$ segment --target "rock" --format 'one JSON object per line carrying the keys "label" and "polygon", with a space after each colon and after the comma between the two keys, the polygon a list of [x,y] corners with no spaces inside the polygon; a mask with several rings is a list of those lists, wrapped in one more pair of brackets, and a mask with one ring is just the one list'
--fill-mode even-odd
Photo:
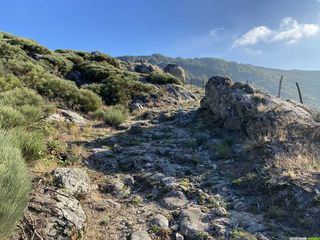
{"label": "rock", "polygon": [[92,206],[95,210],[100,212],[105,211],[111,208],[116,209],[120,209],[121,207],[121,205],[120,204],[116,202],[111,199],[104,199],[106,200],[97,201],[99,202],[94,202],[91,204]]}
{"label": "rock", "polygon": [[212,209],[212,211],[210,213],[211,215],[216,216],[223,217],[228,215],[228,214],[225,208],[221,207],[219,207]]}
{"label": "rock", "polygon": [[169,227],[169,223],[168,219],[164,216],[160,214],[159,214],[157,215],[156,215],[151,219],[150,224],[151,226],[154,225],[161,228],[167,228]]}
{"label": "rock", "polygon": [[190,208],[185,210],[181,211],[179,218],[179,224],[180,228],[179,229],[182,234],[187,237],[191,239],[195,238],[200,234],[204,233],[209,230],[209,224],[205,214],[199,209],[197,208]]}
{"label": "rock", "polygon": [[81,116],[77,113],[69,110],[60,110],[61,114],[69,121],[77,124],[81,126],[83,126],[87,124],[88,124],[88,120],[87,120]]}
{"label": "rock", "polygon": [[234,211],[230,211],[231,216],[230,219],[230,223],[231,225],[236,226],[243,228],[249,232],[252,233],[260,232],[266,230],[266,227],[260,222],[263,222],[263,219],[261,215],[254,215],[250,213],[241,211],[242,212]]}
{"label": "rock", "polygon": [[124,184],[119,178],[115,178],[115,179],[110,180],[110,182],[109,182],[105,185],[104,190],[107,193],[112,193],[114,195],[118,197],[122,197],[126,196],[130,193],[129,189],[126,189]]}
{"label": "rock", "polygon": [[238,211],[243,211],[247,210],[248,207],[246,203],[241,201],[238,201],[234,203],[233,208]]}
{"label": "rock", "polygon": [[23,237],[26,233],[30,235],[28,239],[32,239],[33,230],[30,234],[29,227],[29,224],[34,224],[32,219],[36,219],[36,226],[37,232],[43,239],[52,240],[66,240],[79,239],[84,235],[87,219],[85,213],[81,207],[79,201],[72,196],[60,190],[56,190],[48,187],[35,190],[32,192],[28,208],[25,213],[25,217],[20,227],[24,232]]}
{"label": "rock", "polygon": [[178,240],[184,240],[183,234],[182,236],[180,233],[176,233],[175,235],[175,239]]}
{"label": "rock", "polygon": [[163,202],[164,206],[169,209],[172,210],[178,209],[184,207],[188,202],[188,201],[185,196],[181,191],[171,191],[164,197]]}
{"label": "rock", "polygon": [[173,84],[167,84],[163,86],[162,86],[169,94],[169,95],[172,99],[171,101],[175,100],[178,101],[192,101],[197,99],[191,92],[182,86]]}
{"label": "rock", "polygon": [[131,127],[129,131],[130,134],[135,135],[141,135],[143,132],[143,127],[142,127],[139,125],[135,125],[131,126]]}
{"label": "rock", "polygon": [[281,139],[281,141],[286,138],[299,138],[306,139],[310,142],[313,139],[319,139],[320,135],[320,124],[314,121],[314,110],[303,105],[292,101],[286,101],[280,98],[277,98],[270,95],[254,89],[251,85],[243,83],[234,83],[230,78],[215,76],[210,79],[206,85],[205,97],[202,99],[201,106],[208,109],[219,119],[224,122],[224,126],[232,130],[238,130],[242,132],[252,139],[256,140]]}
{"label": "rock", "polygon": [[168,64],[164,69],[164,71],[172,75],[180,80],[184,83],[186,79],[186,77],[185,70],[180,66],[176,64]]}
{"label": "rock", "polygon": [[132,232],[131,239],[132,240],[151,240],[151,238],[148,233],[144,230],[140,230],[142,231],[137,231],[133,233]]}
{"label": "rock", "polygon": [[88,174],[83,170],[78,168],[58,168],[53,171],[53,178],[56,185],[57,186],[65,191],[69,193],[73,196],[79,199],[87,197],[90,193],[91,192],[90,181]]}
{"label": "rock", "polygon": [[56,113],[54,114],[53,114],[49,116],[48,116],[46,120],[49,122],[64,122],[66,120],[65,117],[64,117],[60,114]]}
{"label": "rock", "polygon": [[144,108],[142,104],[138,102],[135,102],[130,105],[130,110],[133,112],[135,112],[143,110]]}
{"label": "rock", "polygon": [[127,175],[124,179],[124,184],[130,187],[132,187],[135,183],[134,177],[130,175]]}
{"label": "rock", "polygon": [[143,62],[139,63],[135,63],[134,67],[134,71],[135,71],[139,73],[145,74],[149,74],[155,71],[161,72],[161,70],[158,66],[151,64],[147,62]]}

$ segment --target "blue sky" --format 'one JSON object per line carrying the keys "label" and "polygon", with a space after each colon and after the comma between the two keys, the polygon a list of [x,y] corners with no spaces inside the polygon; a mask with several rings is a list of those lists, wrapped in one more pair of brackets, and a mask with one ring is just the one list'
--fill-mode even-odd
{"label": "blue sky", "polygon": [[52,49],[64,48],[90,51],[99,50],[114,56],[127,55],[143,55],[158,53],[171,56],[190,57],[217,57],[240,62],[276,68],[295,69],[320,69],[320,0],[46,0],[3,0],[1,3],[0,30],[31,38]]}

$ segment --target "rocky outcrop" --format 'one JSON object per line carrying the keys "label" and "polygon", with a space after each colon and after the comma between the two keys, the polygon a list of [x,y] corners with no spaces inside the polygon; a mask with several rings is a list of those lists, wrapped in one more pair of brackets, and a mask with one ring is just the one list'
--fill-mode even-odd
{"label": "rocky outcrop", "polygon": [[254,89],[251,85],[239,82],[234,83],[230,78],[217,76],[211,78],[206,85],[206,92],[201,104],[203,108],[209,109],[217,118],[222,121],[225,127],[232,130],[240,130],[250,138],[260,141],[294,139],[308,138],[309,141],[320,139],[320,124],[315,121],[313,111],[304,105],[291,101],[286,101]]}
{"label": "rocky outcrop", "polygon": [[55,184],[60,188],[69,193],[73,196],[79,199],[85,198],[89,195],[91,190],[90,185],[90,180],[88,174],[83,170],[76,168],[58,168],[53,171],[53,176]]}
{"label": "rocky outcrop", "polygon": [[129,69],[131,71],[137,72],[143,74],[149,74],[156,71],[159,72],[163,71],[157,66],[149,63],[145,61],[140,61],[142,62],[130,62]]}
{"label": "rocky outcrop", "polygon": [[[30,202],[23,221],[20,226],[22,239],[34,239],[61,240],[81,239],[84,233],[87,219],[86,215],[81,206],[79,201],[72,196],[58,189],[58,190],[51,188],[38,188],[32,192]],[[30,238],[25,238],[26,236],[30,236]]]}
{"label": "rocky outcrop", "polygon": [[183,82],[185,82],[186,78],[186,74],[184,69],[180,66],[176,64],[168,64],[163,70],[167,73],[168,73],[172,75],[179,79]]}
{"label": "rocky outcrop", "polygon": [[74,123],[80,126],[84,126],[88,124],[88,120],[82,117],[82,116],[75,112],[68,110],[60,109],[57,113],[50,115],[47,119],[48,122],[69,122]]}

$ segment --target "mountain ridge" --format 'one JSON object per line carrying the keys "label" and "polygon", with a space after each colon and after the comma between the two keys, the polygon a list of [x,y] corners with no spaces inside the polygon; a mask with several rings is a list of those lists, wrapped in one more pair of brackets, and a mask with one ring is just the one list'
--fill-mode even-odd
{"label": "mountain ridge", "polygon": [[299,100],[297,91],[295,85],[297,81],[302,89],[303,98],[305,103],[311,105],[315,106],[319,104],[320,100],[315,86],[320,86],[319,82],[320,78],[320,71],[314,70],[299,70],[295,69],[289,70],[278,69],[239,63],[232,61],[228,61],[218,58],[191,58],[169,57],[159,54],[155,54],[148,56],[122,56],[117,58],[124,61],[136,61],[145,60],[151,63],[162,67],[166,64],[171,63],[175,63],[183,67],[187,72],[187,82],[200,86],[203,84],[203,79],[207,80],[209,78],[216,75],[227,75],[238,81],[247,81],[268,92],[276,96],[278,92],[279,81],[282,75],[284,76],[284,80],[282,88],[282,97],[298,101]]}

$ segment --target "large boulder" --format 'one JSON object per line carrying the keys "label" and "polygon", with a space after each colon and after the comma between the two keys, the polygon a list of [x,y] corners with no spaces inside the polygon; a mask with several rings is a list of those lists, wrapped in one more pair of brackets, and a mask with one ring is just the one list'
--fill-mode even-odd
{"label": "large boulder", "polygon": [[251,85],[239,82],[234,83],[230,78],[217,76],[211,78],[206,85],[205,97],[202,99],[201,106],[211,111],[217,118],[223,122],[225,127],[232,130],[240,130],[250,138],[260,141],[274,139],[278,140],[289,139],[295,139],[308,138],[308,141],[320,139],[320,124],[314,120],[314,114],[313,110],[303,105],[293,101],[287,101],[270,95],[254,89]]}
{"label": "large boulder", "polygon": [[144,61],[143,61],[139,63],[135,63],[133,67],[135,72],[141,73],[144,74],[149,74],[156,71],[161,72],[161,69],[157,66]]}
{"label": "large boulder", "polygon": [[184,69],[180,66],[176,64],[168,64],[163,70],[167,73],[168,73],[174,76],[179,79],[183,82],[185,82],[186,78],[186,74]]}

